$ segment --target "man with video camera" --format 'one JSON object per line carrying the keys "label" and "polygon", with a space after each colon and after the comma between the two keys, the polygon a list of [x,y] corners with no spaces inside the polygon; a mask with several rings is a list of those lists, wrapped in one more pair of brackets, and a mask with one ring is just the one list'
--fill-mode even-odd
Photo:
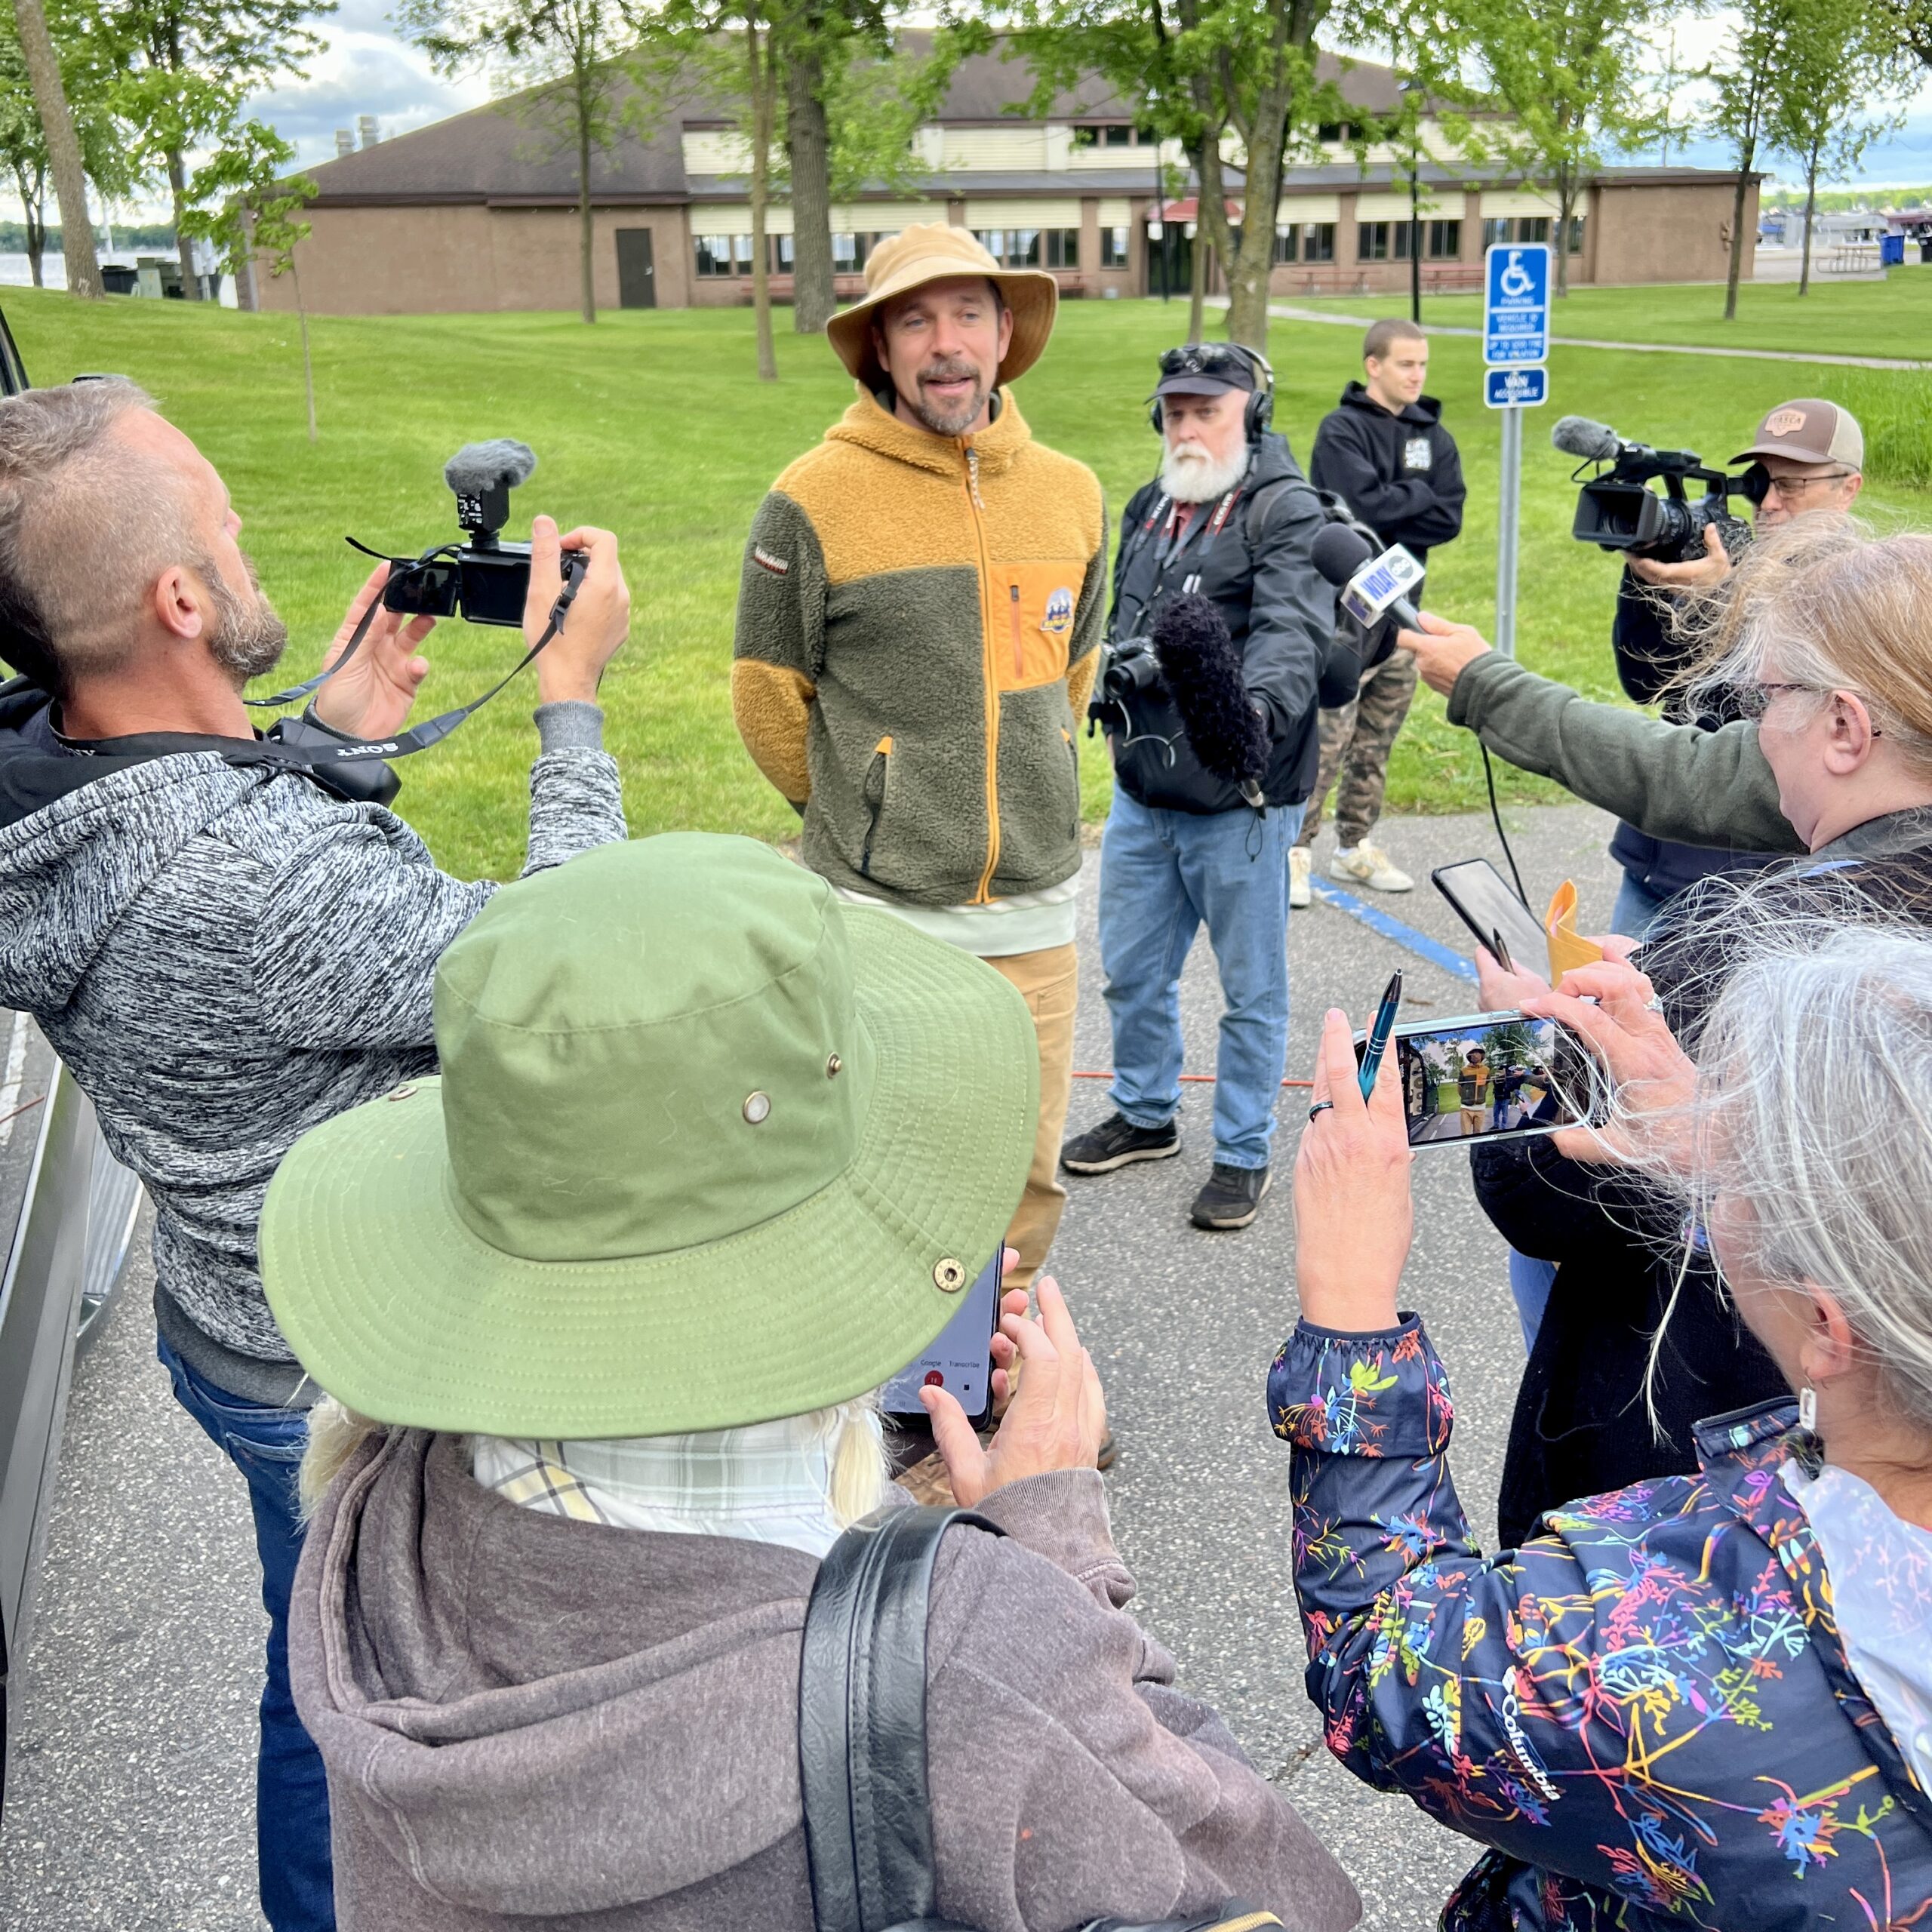
{"label": "man with video camera", "polygon": [[[254,736],[242,692],[278,662],[288,636],[236,540],[242,526],[215,468],[133,383],[110,378],[0,400],[0,653],[21,675],[0,691],[0,1003],[31,1012],[92,1102],[110,1150],[140,1177],[154,1205],[158,1353],[179,1401],[247,1479],[269,1623],[257,1787],[261,1906],[275,1932],[334,1924],[328,1814],[322,1765],[294,1710],[287,1676],[287,1610],[302,1534],[294,1479],[315,1394],[269,1314],[257,1267],[257,1223],[281,1157],[309,1128],[437,1071],[430,998],[436,960],[497,888],[444,875],[411,829],[380,805],[352,801],[299,751]],[[524,634],[536,644],[560,606],[566,557],[586,559],[567,620],[536,661],[540,752],[531,768],[529,872],[626,835],[617,767],[602,748],[598,678],[626,636],[629,599],[612,536],[535,520]],[[390,567],[382,565],[354,598],[327,661],[342,663],[311,706],[326,734],[387,742],[400,733],[429,665],[418,652],[432,620],[376,611]]]}
{"label": "man with video camera", "polygon": [[[1631,552],[1620,587],[1611,638],[1620,681],[1627,694],[1641,704],[1664,701],[1667,716],[1709,729],[1728,721],[1721,713],[1689,715],[1672,700],[1672,688],[1687,660],[1678,620],[1687,598],[1721,594],[1734,562],[1724,543],[1724,518],[1712,518],[1678,546],[1694,553],[1670,559]],[[1862,487],[1863,440],[1859,426],[1849,413],[1827,401],[1802,399],[1780,404],[1761,420],[1752,445],[1730,460],[1751,463],[1744,494],[1756,505],[1756,522],[1774,528],[1799,514],[1847,510]],[[1617,933],[1640,939],[1671,897],[1708,875],[1756,870],[1770,854],[1743,849],[1712,849],[1649,836],[1627,822],[1620,824],[1610,848],[1624,874],[1610,924]]]}
{"label": "man with video camera", "polygon": [[1194,1225],[1207,1229],[1241,1229],[1254,1222],[1266,1189],[1288,1021],[1287,859],[1315,776],[1317,694],[1335,625],[1334,593],[1311,560],[1323,510],[1281,435],[1272,431],[1272,374],[1263,358],[1241,344],[1186,344],[1162,355],[1151,420],[1164,442],[1161,471],[1128,503],[1115,560],[1106,660],[1093,706],[1115,762],[1115,791],[1103,841],[1099,925],[1114,1052],[1112,1115],[1066,1144],[1061,1163],[1070,1173],[1093,1174],[1177,1155],[1183,1054],[1177,981],[1197,930],[1207,924],[1226,1003],[1220,1026],[1211,1173],[1192,1205]]}

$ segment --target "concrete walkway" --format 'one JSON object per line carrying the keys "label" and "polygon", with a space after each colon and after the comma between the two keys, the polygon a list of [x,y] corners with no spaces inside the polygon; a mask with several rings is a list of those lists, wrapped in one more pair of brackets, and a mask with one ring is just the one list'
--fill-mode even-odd
{"label": "concrete walkway", "polygon": [[[1558,336],[1550,337],[1552,345],[1638,352],[1680,354],[1725,358],[1764,360],[1896,371],[1932,371],[1932,361],[1748,348],[1611,340]],[[1268,312],[1273,318],[1366,329],[1375,318],[1315,310],[1294,305],[1271,304]],[[1483,333],[1478,328],[1424,323],[1425,333],[1432,336],[1478,337]]]}

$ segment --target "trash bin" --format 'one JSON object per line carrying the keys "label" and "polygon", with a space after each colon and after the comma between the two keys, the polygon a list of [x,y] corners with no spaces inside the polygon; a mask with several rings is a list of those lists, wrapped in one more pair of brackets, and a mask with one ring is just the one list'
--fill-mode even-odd
{"label": "trash bin", "polygon": [[1904,236],[1900,234],[1888,234],[1880,238],[1880,261],[1881,266],[1903,265],[1904,260]]}
{"label": "trash bin", "polygon": [[1921,265],[1932,264],[1932,237],[1919,241],[1919,259]]}
{"label": "trash bin", "polygon": [[123,264],[109,263],[102,265],[100,272],[104,289],[107,294],[116,295],[134,295],[137,291],[138,271],[134,267]]}

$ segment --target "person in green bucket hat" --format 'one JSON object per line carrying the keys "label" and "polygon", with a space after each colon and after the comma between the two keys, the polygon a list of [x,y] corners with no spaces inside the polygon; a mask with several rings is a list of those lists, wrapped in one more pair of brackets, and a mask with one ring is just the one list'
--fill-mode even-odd
{"label": "person in green bucket hat", "polygon": [[[746,1924],[808,1932],[814,1923],[798,1784],[798,1685],[801,1623],[819,1561],[844,1527],[891,1498],[875,1392],[931,1343],[1000,1242],[1028,1172],[1037,1106],[1037,1051],[1024,998],[985,964],[879,911],[842,905],[825,881],[749,839],[681,833],[602,848],[504,889],[443,956],[435,993],[440,1077],[413,1081],[305,1135],[277,1172],[261,1220],[263,1278],[281,1332],[322,1388],[303,1479],[315,1506],[291,1610],[291,1678],[330,1778],[340,1925],[428,1932],[526,1925],[642,1932]],[[1098,1380],[1052,1281],[1040,1281],[1037,1319],[1009,1294],[994,1349],[999,1393],[1017,1360],[1026,1373],[989,1447],[943,1389],[924,1393],[956,1495],[1005,1533],[956,1524],[939,1549],[928,1634],[928,1758],[941,1910],[989,1932],[1205,1910],[1238,1893],[1312,1932],[1344,1932],[1360,1912],[1349,1881],[1210,1712],[1172,1688],[1172,1661],[1121,1611],[1133,1586],[1112,1545],[1096,1455],[1106,1426]]]}

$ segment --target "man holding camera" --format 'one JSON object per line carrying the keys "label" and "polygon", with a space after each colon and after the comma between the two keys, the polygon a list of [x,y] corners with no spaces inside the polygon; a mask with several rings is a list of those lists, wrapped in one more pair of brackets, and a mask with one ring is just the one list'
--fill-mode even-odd
{"label": "man holding camera", "polygon": [[[297,754],[255,737],[242,692],[278,663],[288,637],[236,540],[242,527],[216,469],[134,385],[115,378],[0,400],[0,652],[22,675],[0,689],[0,1002],[32,1012],[93,1103],[110,1150],[140,1176],[153,1204],[158,1353],[180,1402],[248,1480],[269,1624],[257,1794],[260,1901],[274,1932],[334,1924],[328,1817],[322,1764],[294,1711],[287,1675],[286,1613],[302,1532],[294,1480],[314,1392],[271,1318],[257,1269],[257,1221],[281,1157],[310,1126],[436,1072],[430,993],[437,958],[497,888],[447,876],[404,822],[375,804],[352,802]],[[568,620],[536,662],[540,753],[531,768],[529,872],[626,835],[617,766],[601,749],[598,679],[627,634],[629,597],[611,536],[535,520],[524,632],[535,643],[559,597],[566,552],[587,559]],[[312,709],[331,732],[383,740],[400,731],[429,666],[418,651],[431,624],[380,611]],[[382,565],[355,598],[327,661],[335,662],[384,586]]]}
{"label": "man holding camera", "polygon": [[[1780,404],[1761,420],[1752,444],[1730,461],[1751,463],[1746,493],[1760,528],[1775,528],[1798,514],[1847,512],[1862,488],[1863,432],[1850,413],[1829,401],[1810,398]],[[1702,554],[1675,561],[1632,555],[1620,583],[1611,638],[1620,681],[1628,695],[1641,704],[1664,700],[1674,720],[1712,728],[1727,721],[1723,715],[1691,717],[1669,706],[1669,688],[1686,662],[1686,646],[1678,634],[1678,619],[1686,597],[1719,592],[1732,567],[1718,526],[1706,522],[1701,532]],[[1770,854],[1746,850],[1712,849],[1650,837],[1626,821],[1620,823],[1610,848],[1624,875],[1611,921],[1614,931],[1640,939],[1671,897],[1707,875],[1759,869]]]}
{"label": "man holding camera", "polygon": [[[1457,444],[1441,424],[1440,400],[1423,393],[1429,360],[1428,341],[1413,322],[1386,318],[1371,325],[1363,342],[1364,381],[1348,383],[1338,406],[1319,425],[1312,448],[1309,475],[1316,488],[1339,495],[1355,516],[1374,531],[1383,549],[1398,543],[1426,565],[1429,551],[1460,535],[1466,491]],[[1336,848],[1330,863],[1332,878],[1389,893],[1411,891],[1414,881],[1370,840],[1383,808],[1389,753],[1412,703],[1417,677],[1413,657],[1398,650],[1364,671],[1355,700],[1320,714],[1320,769],[1300,835],[1291,853],[1291,906],[1309,905],[1313,845],[1330,787],[1336,785]]]}
{"label": "man holding camera", "polygon": [[1100,928],[1114,1051],[1113,1114],[1066,1144],[1062,1164],[1088,1175],[1177,1155],[1183,1054],[1177,982],[1195,933],[1207,924],[1223,993],[1214,1100],[1213,1168],[1191,1209],[1197,1227],[1236,1230],[1254,1222],[1269,1183],[1269,1152],[1286,1045],[1289,994],[1286,954],[1287,856],[1315,774],[1317,690],[1334,625],[1334,594],[1311,561],[1321,506],[1271,421],[1272,376],[1263,358],[1237,343],[1189,344],[1163,355],[1151,420],[1164,441],[1161,473],[1128,504],[1115,561],[1105,687],[1095,706],[1115,763],[1115,789],[1102,848]]}
{"label": "man holding camera", "polygon": [[860,392],[823,441],[783,473],[757,512],[744,555],[731,678],[740,734],[764,774],[801,815],[803,860],[849,902],[882,906],[924,931],[983,959],[1024,995],[1035,1020],[1041,1069],[1040,1109],[1032,1167],[1008,1240],[1020,1257],[1010,1282],[1026,1286],[1046,1257],[1066,1201],[1054,1170],[1069,1100],[1077,983],[1074,918],[1081,852],[1076,730],[1093,678],[1103,609],[1105,507],[1093,472],[1035,441],[1008,386],[1044,352],[1055,317],[1058,288],[1051,273],[1003,269],[968,232],[917,224],[879,246],[867,261],[866,298],[835,317],[826,333]]}

